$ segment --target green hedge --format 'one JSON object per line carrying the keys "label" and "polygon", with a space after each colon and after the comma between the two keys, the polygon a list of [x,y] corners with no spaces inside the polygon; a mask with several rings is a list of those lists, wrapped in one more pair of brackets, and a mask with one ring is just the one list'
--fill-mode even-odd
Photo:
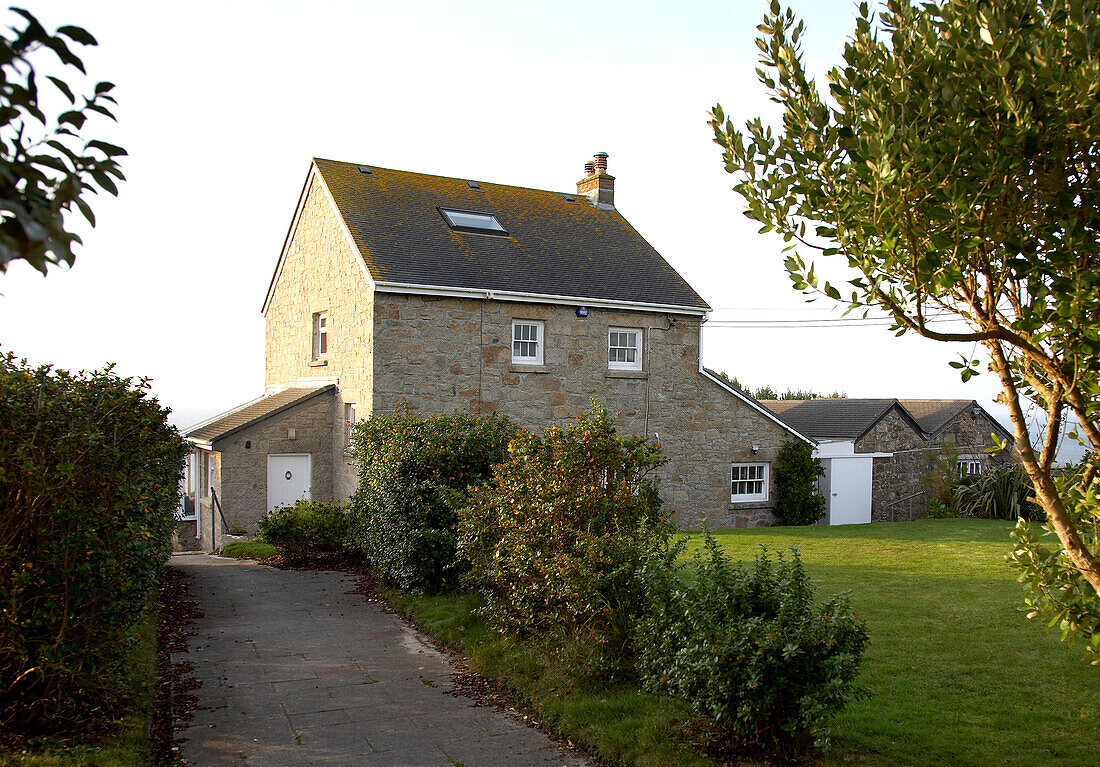
{"label": "green hedge", "polygon": [[287,559],[300,561],[342,554],[347,544],[350,518],[346,506],[337,502],[326,502],[301,499],[291,506],[277,507],[260,518],[258,528],[263,540],[277,549]]}
{"label": "green hedge", "polygon": [[353,446],[360,469],[360,484],[351,501],[350,547],[367,559],[382,578],[407,590],[432,592],[457,586],[465,565],[457,558],[456,510],[465,503],[468,488],[483,481],[506,454],[507,445],[518,429],[506,417],[495,415],[483,416],[459,413],[425,417],[404,408],[389,414],[375,415],[354,427]]}
{"label": "green hedge", "polygon": [[72,374],[47,367],[32,367],[8,353],[0,363],[0,575],[0,728],[36,732],[81,724],[113,712],[125,673],[124,660],[133,640],[130,630],[150,601],[170,549],[186,447],[175,428],[167,424],[167,412],[149,395],[147,380],[121,379],[110,371]]}

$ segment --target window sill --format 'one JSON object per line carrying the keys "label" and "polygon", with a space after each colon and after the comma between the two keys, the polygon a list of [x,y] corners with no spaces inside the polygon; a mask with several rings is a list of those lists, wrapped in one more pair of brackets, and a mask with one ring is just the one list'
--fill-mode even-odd
{"label": "window sill", "polygon": [[523,364],[512,363],[509,367],[510,372],[519,373],[548,373],[549,369],[545,365]]}
{"label": "window sill", "polygon": [[769,500],[745,500],[733,501],[731,500],[728,506],[730,510],[736,509],[738,510],[742,510],[750,508],[770,508],[771,504]]}
{"label": "window sill", "polygon": [[608,369],[605,373],[605,378],[622,379],[639,379],[643,380],[648,379],[648,372],[641,370],[632,370]]}
{"label": "window sill", "polygon": [[310,367],[323,367],[328,365],[328,359],[319,359],[317,360],[312,360],[309,364]]}

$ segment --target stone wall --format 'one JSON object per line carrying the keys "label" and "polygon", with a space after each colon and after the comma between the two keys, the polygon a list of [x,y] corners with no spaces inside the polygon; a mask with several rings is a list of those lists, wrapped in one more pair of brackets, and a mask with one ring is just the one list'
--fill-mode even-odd
{"label": "stone wall", "polygon": [[927,500],[923,479],[930,472],[929,446],[913,425],[894,408],[873,427],[855,446],[856,452],[892,452],[894,457],[873,459],[871,520],[876,521],[891,521],[921,518],[926,514]]}
{"label": "stone wall", "polygon": [[[258,423],[212,443],[221,461],[217,481],[220,486],[218,493],[226,523],[244,529],[249,537],[256,535],[258,521],[267,510],[267,456],[271,454],[311,453],[311,497],[316,500],[333,500],[333,467],[332,414],[335,396],[329,391],[317,395]],[[204,528],[203,545],[217,547],[223,543],[221,529],[216,539],[207,538]],[[289,439],[289,429],[294,429],[295,439]]]}
{"label": "stone wall", "polygon": [[985,471],[1012,460],[1009,451],[992,457],[984,452],[993,445],[991,435],[996,429],[992,421],[982,412],[966,410],[938,434],[926,440],[894,409],[856,444],[856,452],[889,452],[895,454],[890,458],[874,458],[872,484],[872,521],[894,521],[924,518],[931,498],[925,479],[935,470],[935,459],[943,454],[943,443],[950,443],[960,456],[980,457]]}
{"label": "stone wall", "polygon": [[[270,388],[290,385],[303,378],[331,378],[339,380],[335,405],[331,408],[328,455],[337,457],[324,492],[327,497],[348,498],[355,487],[358,477],[345,452],[349,433],[345,420],[346,404],[354,404],[359,420],[368,417],[371,411],[373,337],[372,332],[373,299],[360,255],[352,247],[320,179],[315,177],[310,185],[276,282],[275,290],[265,313],[266,351],[265,385]],[[313,314],[321,312],[328,313],[328,348],[325,360],[313,361]]]}
{"label": "stone wall", "polygon": [[[659,438],[669,462],[660,473],[662,497],[683,526],[697,526],[704,519],[713,527],[758,525],[771,522],[770,503],[730,504],[730,465],[734,462],[772,462],[789,433],[699,372],[699,318],[662,313],[591,308],[587,318],[577,317],[573,306],[430,297],[380,293],[375,296],[374,333],[374,409],[384,412],[403,402],[419,412],[502,412],[526,428],[539,430],[571,420],[589,408],[593,397],[618,415],[621,432]],[[639,371],[608,370],[608,328],[640,329],[643,334],[643,369]],[[538,320],[544,325],[544,361],[539,367],[511,363],[512,320]]]}

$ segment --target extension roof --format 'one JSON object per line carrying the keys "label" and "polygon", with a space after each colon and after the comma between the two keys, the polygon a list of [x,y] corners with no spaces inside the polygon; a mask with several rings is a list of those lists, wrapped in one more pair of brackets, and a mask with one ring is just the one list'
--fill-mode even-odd
{"label": "extension roof", "polygon": [[933,438],[947,428],[962,414],[973,411],[983,412],[1004,439],[1012,440],[1012,435],[973,400],[922,400],[818,398],[811,400],[762,400],[762,404],[798,430],[817,439],[859,439],[890,412],[895,410],[925,439]]}
{"label": "extension roof", "polygon": [[189,441],[208,444],[224,438],[323,393],[335,390],[335,384],[325,384],[316,386],[294,386],[260,398],[195,426],[184,435]]}
{"label": "extension roof", "polygon": [[896,411],[918,434],[923,434],[923,430],[913,417],[903,408],[897,399],[872,399],[819,398],[810,400],[761,400],[762,404],[798,430],[816,439],[845,439],[858,440],[891,411]]}
{"label": "extension roof", "polygon": [[[597,206],[581,195],[538,190],[319,159],[312,162],[377,290],[398,290],[412,286],[496,293],[538,296],[676,308],[702,314],[710,307],[613,206]],[[452,230],[439,209],[451,209],[492,214],[508,234],[499,235]]]}

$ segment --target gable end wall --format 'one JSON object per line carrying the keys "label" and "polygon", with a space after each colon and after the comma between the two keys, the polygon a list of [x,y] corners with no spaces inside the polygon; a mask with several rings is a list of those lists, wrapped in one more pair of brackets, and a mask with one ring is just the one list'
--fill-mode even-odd
{"label": "gable end wall", "polygon": [[[372,404],[373,339],[372,335],[373,295],[363,271],[359,254],[353,250],[320,180],[312,178],[298,221],[287,247],[281,270],[265,315],[266,366],[265,385],[270,389],[290,385],[302,378],[337,378],[339,383],[331,417],[331,455],[335,457],[334,471],[330,473],[327,488],[317,489],[328,497],[347,498],[354,489],[358,477],[345,450],[349,433],[344,419],[345,403],[355,403],[357,420],[370,415]],[[313,329],[312,318],[315,312],[328,312],[328,355],[323,364],[312,362]]]}

